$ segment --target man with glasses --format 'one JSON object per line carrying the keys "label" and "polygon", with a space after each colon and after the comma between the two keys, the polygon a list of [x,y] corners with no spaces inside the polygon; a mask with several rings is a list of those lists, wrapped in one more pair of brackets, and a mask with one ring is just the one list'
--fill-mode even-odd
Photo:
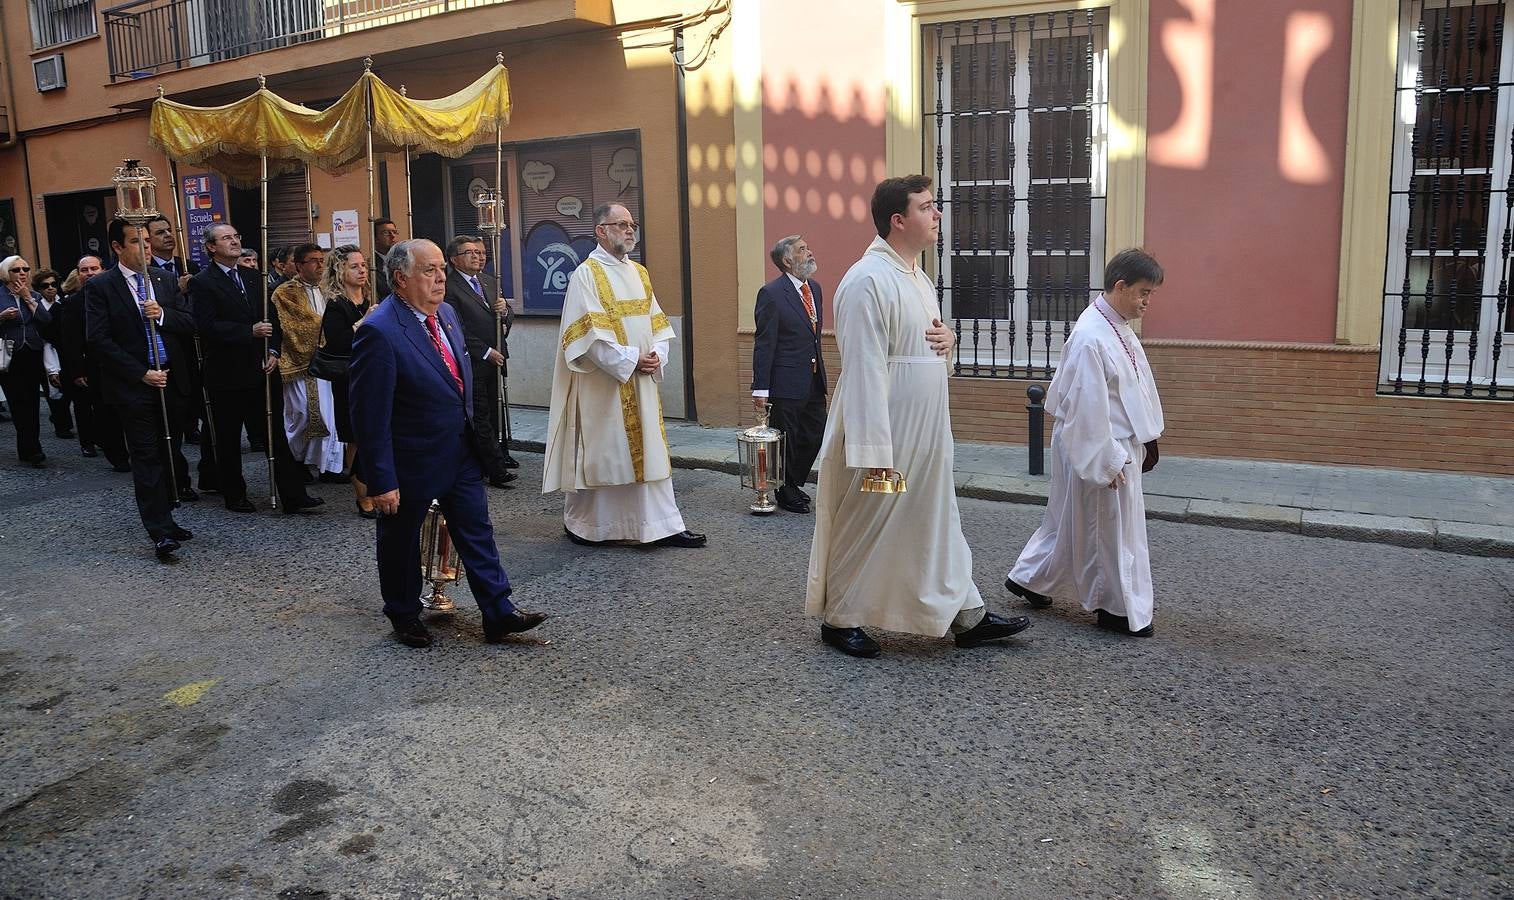
{"label": "man with glasses", "polygon": [[473,372],[474,422],[481,433],[491,439],[491,448],[484,462],[484,470],[492,487],[505,488],[518,476],[506,470],[514,462],[501,444],[499,408],[500,402],[499,375],[506,365],[509,349],[497,339],[499,317],[504,318],[503,333],[507,337],[514,317],[507,300],[501,296],[497,277],[482,270],[487,256],[482,238],[470,235],[457,235],[448,244],[449,271],[446,284],[445,300],[459,315]]}
{"label": "man with glasses", "polygon": [[573,543],[591,545],[620,542],[694,548],[705,546],[706,536],[687,530],[674,496],[670,455],[663,428],[659,390],[670,342],[675,336],[669,321],[656,302],[647,270],[629,257],[637,242],[638,227],[625,206],[610,203],[595,210],[593,218],[598,246],[570,277],[562,313],[559,351],[556,356],[544,466],[543,492],[564,491],[564,527]]}
{"label": "man with glasses", "polygon": [[[201,481],[214,477],[228,510],[245,514],[257,511],[248,494],[241,464],[241,434],[244,424],[250,433],[267,434],[269,376],[277,370],[281,343],[276,314],[265,320],[262,274],[237,266],[241,253],[241,237],[231,225],[222,223],[207,228],[203,236],[212,263],[190,279],[191,306],[205,352],[204,380],[210,394],[215,430],[215,451],[211,469],[206,464],[206,448],[202,448]],[[272,385],[272,447],[277,491],[285,513],[313,512],[323,501],[306,493],[304,471],[293,459],[283,428],[283,391]]]}

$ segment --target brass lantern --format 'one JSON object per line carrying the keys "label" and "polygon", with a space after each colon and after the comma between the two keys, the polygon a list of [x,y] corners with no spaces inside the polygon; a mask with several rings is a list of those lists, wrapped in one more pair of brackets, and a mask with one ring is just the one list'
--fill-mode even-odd
{"label": "brass lantern", "polygon": [[433,499],[422,525],[420,561],[423,579],[431,583],[430,595],[421,597],[422,606],[428,610],[444,612],[456,610],[455,604],[444,592],[444,585],[457,582],[464,572],[456,547],[451,540],[446,520],[437,501]]}
{"label": "brass lantern", "polygon": [[134,225],[142,225],[160,214],[156,204],[156,183],[154,175],[148,167],[141,165],[139,160],[125,159],[123,165],[117,168],[112,179],[115,189],[117,204],[116,217]]}
{"label": "brass lantern", "polygon": [[739,433],[737,439],[741,468],[741,487],[756,491],[756,498],[749,508],[753,514],[766,515],[776,512],[775,492],[784,480],[784,449],[786,438],[782,432],[768,425],[769,406],[765,405],[757,413],[757,425]]}
{"label": "brass lantern", "polygon": [[490,188],[484,188],[476,193],[472,199],[473,205],[478,209],[478,227],[480,232],[492,236],[499,234],[503,229],[502,215],[503,199],[500,191]]}

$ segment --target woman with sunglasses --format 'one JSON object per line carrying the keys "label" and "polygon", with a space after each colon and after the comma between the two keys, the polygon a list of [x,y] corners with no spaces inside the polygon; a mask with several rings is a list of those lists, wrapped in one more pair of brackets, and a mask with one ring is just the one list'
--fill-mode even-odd
{"label": "woman with sunglasses", "polygon": [[75,437],[71,403],[62,387],[60,348],[62,310],[60,306],[62,277],[55,270],[43,268],[34,272],[31,281],[32,290],[42,298],[41,303],[53,320],[41,330],[45,343],[43,357],[44,371],[48,386],[46,390],[50,416],[57,437],[70,440]]}
{"label": "woman with sunglasses", "polygon": [[43,358],[45,342],[43,331],[51,323],[51,315],[42,302],[42,297],[29,288],[31,265],[20,256],[12,256],[0,262],[0,340],[8,343],[8,358],[0,361],[10,363],[0,375],[0,387],[8,399],[15,428],[17,457],[39,469],[47,463],[39,437],[39,395],[45,384]]}

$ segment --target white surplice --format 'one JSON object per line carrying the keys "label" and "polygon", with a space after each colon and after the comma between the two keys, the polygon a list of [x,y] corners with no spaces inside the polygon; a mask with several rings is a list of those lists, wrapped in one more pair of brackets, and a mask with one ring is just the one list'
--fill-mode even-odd
{"label": "white surplice", "polygon": [[[953,477],[954,446],[948,407],[948,363],[930,349],[924,333],[939,314],[933,283],[913,262],[904,260],[881,238],[876,238],[839,284],[835,296],[835,331],[843,362],[821,450],[806,609],[834,627],[872,627],[942,637],[960,612],[984,605],[972,578],[972,554],[962,533]],[[907,492],[898,494],[861,493],[859,487],[870,468],[893,468],[907,478]]]}
{"label": "white surplice", "polygon": [[[658,391],[673,331],[653,294],[646,270],[630,259],[621,260],[599,247],[571,275],[564,299],[559,349],[555,366],[544,462],[543,492],[564,491],[564,526],[586,540],[651,542],[686,530],[673,494],[671,459],[663,429],[661,401]],[[663,363],[653,375],[636,373],[641,354],[655,349]]]}
{"label": "white surplice", "polygon": [[[321,473],[341,473],[344,469],[344,445],[337,436],[333,395],[330,382],[306,376],[283,383],[284,421],[286,436],[293,457],[302,464],[317,466]],[[326,432],[324,436],[311,438],[307,433],[312,412],[308,391],[312,383],[317,387],[317,401],[316,408]],[[306,286],[305,291],[308,303],[318,319],[323,315],[326,303],[323,293],[318,286]]]}
{"label": "white surplice", "polygon": [[[1032,591],[1052,597],[1076,598],[1088,612],[1099,609],[1128,618],[1131,630],[1139,630],[1152,623],[1154,600],[1147,539],[1141,467],[1147,442],[1157,439],[1164,427],[1162,410],[1150,364],[1134,331],[1101,295],[1081,314],[1064,347],[1062,359],[1045,399],[1046,411],[1056,419],[1052,437],[1048,502],[1043,522],[1024,548],[1008,577]],[[1116,490],[1108,486],[1122,470],[1127,481]]]}

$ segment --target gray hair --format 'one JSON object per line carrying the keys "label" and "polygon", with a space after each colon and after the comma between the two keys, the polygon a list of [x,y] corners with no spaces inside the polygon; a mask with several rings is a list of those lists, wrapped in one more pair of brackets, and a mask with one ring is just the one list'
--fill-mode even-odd
{"label": "gray hair", "polygon": [[593,223],[595,227],[605,224],[609,221],[611,210],[616,206],[623,205],[616,203],[608,203],[597,206],[593,212]]}
{"label": "gray hair", "polygon": [[789,258],[791,250],[795,244],[802,240],[802,235],[794,234],[779,239],[773,246],[770,252],[770,257],[777,268],[783,272],[788,272],[790,267],[785,264]]}
{"label": "gray hair", "polygon": [[460,234],[453,237],[449,242],[446,249],[446,258],[449,260],[458,255],[465,245],[472,243],[483,245],[485,244],[484,240],[477,236],[464,234]]}
{"label": "gray hair", "polygon": [[425,238],[413,238],[397,242],[393,245],[384,258],[385,271],[392,282],[395,273],[404,273],[409,279],[415,260],[415,251],[423,245],[428,245],[441,252],[435,243]]}

